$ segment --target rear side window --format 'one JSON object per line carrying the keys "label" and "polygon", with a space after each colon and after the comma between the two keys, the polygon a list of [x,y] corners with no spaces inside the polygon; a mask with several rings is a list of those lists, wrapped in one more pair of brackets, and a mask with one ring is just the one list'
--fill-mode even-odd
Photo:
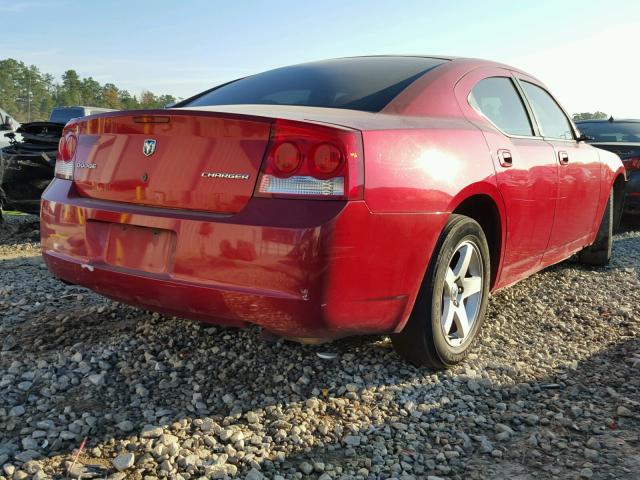
{"label": "rear side window", "polygon": [[588,122],[576,124],[581,132],[593,138],[597,142],[621,142],[640,143],[640,121],[636,122],[622,122],[604,121],[602,122]]}
{"label": "rear side window", "polygon": [[504,77],[491,77],[479,81],[470,93],[469,100],[471,106],[486,117],[504,132],[511,135],[526,136],[534,136],[530,121],[522,101],[511,79]]}
{"label": "rear side window", "polygon": [[376,112],[381,110],[414,81],[447,60],[422,57],[357,57],[316,62],[280,68],[237,80],[221,86],[175,106],[181,107],[248,104],[293,105],[349,109]]}
{"label": "rear side window", "polygon": [[568,140],[573,140],[574,137],[570,122],[562,110],[551,96],[543,89],[531,83],[522,80],[521,85],[529,102],[540,127],[541,134],[546,137]]}
{"label": "rear side window", "polygon": [[61,123],[65,124],[73,118],[76,118],[84,116],[84,109],[80,108],[65,108],[61,109],[54,109],[51,114],[49,121],[56,123]]}

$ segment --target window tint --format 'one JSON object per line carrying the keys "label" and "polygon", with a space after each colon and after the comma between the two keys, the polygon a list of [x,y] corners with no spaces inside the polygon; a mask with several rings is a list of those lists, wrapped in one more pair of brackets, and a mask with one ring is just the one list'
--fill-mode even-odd
{"label": "window tint", "polygon": [[571,126],[569,121],[561,109],[552,97],[544,90],[536,85],[523,81],[521,83],[532,109],[539,124],[542,136],[561,139],[573,140],[574,138]]}
{"label": "window tint", "polygon": [[501,130],[511,135],[532,136],[533,132],[527,113],[520,97],[511,79],[504,77],[492,77],[481,80],[473,89],[469,97],[469,101],[473,108],[480,112],[492,121]]}
{"label": "window tint", "polygon": [[386,57],[362,57],[331,60],[304,64],[280,68],[251,76],[225,84],[192,99],[176,105],[180,107],[245,104],[264,104],[295,105],[351,109],[375,112],[381,110],[403,90],[420,77],[446,60],[422,57]]}
{"label": "window tint", "polygon": [[604,121],[602,122],[577,122],[576,125],[581,132],[593,138],[597,142],[640,142],[640,122],[622,122]]}
{"label": "window tint", "polygon": [[51,114],[49,121],[56,123],[61,123],[66,124],[70,119],[84,116],[84,109],[80,108],[62,108],[60,109],[54,109]]}

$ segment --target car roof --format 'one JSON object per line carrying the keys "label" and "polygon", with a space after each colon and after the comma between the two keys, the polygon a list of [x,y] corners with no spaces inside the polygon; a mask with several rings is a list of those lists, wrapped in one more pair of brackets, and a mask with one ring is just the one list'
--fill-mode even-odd
{"label": "car roof", "polygon": [[75,106],[60,106],[54,107],[55,110],[66,109],[79,109],[77,108],[105,111],[114,111],[116,110],[102,107],[98,107],[86,106],[79,105]]}
{"label": "car roof", "polygon": [[576,124],[589,123],[640,123],[640,119],[619,119],[611,117],[608,119],[593,119],[579,120],[575,121]]}
{"label": "car roof", "polygon": [[[502,68],[525,75],[543,84],[540,80],[533,75],[516,67],[496,61],[479,58],[444,55],[412,54],[385,54],[383,55],[369,55],[346,57],[341,57],[343,59],[369,57],[402,57],[425,58],[440,60],[454,64],[458,64],[469,71],[475,68],[482,67],[491,67]],[[331,60],[339,60],[340,58],[328,59]]]}

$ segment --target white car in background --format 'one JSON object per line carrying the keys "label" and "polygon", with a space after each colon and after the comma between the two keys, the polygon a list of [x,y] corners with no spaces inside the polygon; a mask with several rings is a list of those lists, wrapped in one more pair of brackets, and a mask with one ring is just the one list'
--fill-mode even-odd
{"label": "white car in background", "polygon": [[[0,149],[5,147],[9,145],[9,138],[4,135],[10,133],[15,133],[16,129],[21,125],[14,119],[4,110],[0,109]],[[20,134],[16,135],[18,141],[20,136]]]}

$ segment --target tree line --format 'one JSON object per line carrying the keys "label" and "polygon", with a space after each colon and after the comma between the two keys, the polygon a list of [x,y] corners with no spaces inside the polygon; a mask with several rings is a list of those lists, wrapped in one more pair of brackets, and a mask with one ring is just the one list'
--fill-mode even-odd
{"label": "tree line", "polygon": [[101,84],[91,77],[81,78],[75,70],[68,70],[62,75],[61,82],[56,82],[53,75],[42,72],[35,66],[9,58],[0,60],[0,107],[20,122],[47,120],[52,109],[56,106],[66,106],[81,105],[117,109],[160,108],[177,100],[173,95],[157,95],[147,90],[137,96],[110,83]]}
{"label": "tree line", "polygon": [[[68,70],[62,75],[61,82],[56,82],[53,75],[41,72],[37,67],[14,59],[9,58],[0,60],[0,107],[20,122],[47,120],[53,107],[81,105],[125,110],[143,108],[161,108],[177,101],[175,97],[167,94],[157,95],[146,89],[138,97],[112,83],[101,84],[91,77],[81,78],[75,70]],[[601,111],[578,113],[573,115],[574,121],[592,119],[605,119],[609,116]]]}
{"label": "tree line", "polygon": [[592,112],[586,112],[573,114],[573,121],[590,120],[599,120],[608,119],[610,116],[605,113],[600,111]]}

